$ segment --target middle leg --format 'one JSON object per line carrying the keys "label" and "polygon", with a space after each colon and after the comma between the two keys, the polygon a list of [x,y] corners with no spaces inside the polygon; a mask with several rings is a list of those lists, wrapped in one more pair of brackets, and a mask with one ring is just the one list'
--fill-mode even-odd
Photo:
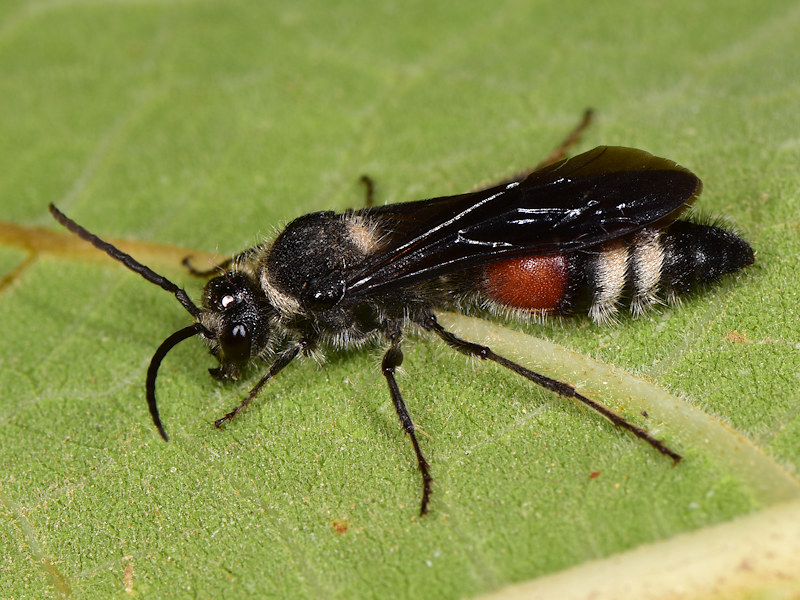
{"label": "middle leg", "polygon": [[395,371],[402,364],[403,358],[401,347],[401,329],[399,323],[391,322],[387,325],[385,334],[390,344],[382,360],[382,371],[387,382],[394,405],[404,431],[409,435],[413,446],[423,481],[423,490],[420,508],[420,517],[428,512],[428,506],[433,478],[430,474],[430,466],[423,454],[416,436],[415,427],[404,401],[394,375]]}

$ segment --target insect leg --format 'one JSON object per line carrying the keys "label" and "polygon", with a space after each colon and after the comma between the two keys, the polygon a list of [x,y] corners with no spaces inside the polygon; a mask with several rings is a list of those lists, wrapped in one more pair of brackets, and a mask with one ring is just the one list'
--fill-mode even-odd
{"label": "insect leg", "polygon": [[293,360],[303,351],[309,348],[312,344],[309,340],[302,338],[281,353],[272,363],[268,371],[251,390],[245,399],[235,408],[214,423],[217,428],[221,428],[224,423],[230,421],[244,409],[258,394],[263,386]]}
{"label": "insect leg", "polygon": [[191,275],[203,278],[207,278],[224,273],[232,264],[247,262],[263,251],[264,245],[257,245],[228,258],[208,269],[204,270],[198,269],[191,264],[191,255],[185,257],[182,261],[182,265],[188,270]]}
{"label": "insect leg", "polygon": [[369,208],[374,206],[374,198],[375,184],[373,178],[365,174],[361,176],[359,180],[365,187],[365,200],[364,207]]}
{"label": "insect leg", "polygon": [[486,186],[482,185],[479,189],[486,189],[500,185],[522,181],[534,172],[558,161],[566,157],[567,153],[580,139],[583,132],[590,125],[593,115],[592,109],[586,109],[580,122],[548,156],[531,168],[520,171],[507,178],[494,182],[490,185]]}
{"label": "insect leg", "polygon": [[[530,174],[546,166],[556,162],[566,157],[568,151],[578,143],[582,134],[590,126],[593,116],[593,109],[586,109],[579,123],[546,158],[538,163],[534,167],[516,173],[510,177],[494,182],[488,186],[482,186],[478,189],[487,189],[498,185],[507,184],[524,180]],[[362,175],[359,180],[365,187],[365,202],[364,207],[369,208],[374,206],[374,194],[375,186],[374,181],[369,175]]]}
{"label": "insect leg", "polygon": [[420,508],[420,516],[425,515],[428,511],[429,498],[431,494],[431,486],[433,479],[429,471],[430,466],[422,452],[415,433],[415,426],[406,407],[394,375],[397,368],[402,364],[403,354],[400,346],[401,336],[399,325],[395,323],[390,323],[386,334],[391,344],[382,360],[382,372],[387,381],[392,399],[397,413],[403,428],[410,438],[416,455],[419,469],[422,475],[423,483],[423,490]]}
{"label": "insect leg", "polygon": [[566,157],[568,151],[578,143],[582,134],[590,126],[593,116],[593,109],[586,109],[581,120],[575,128],[568,134],[557,148],[555,148],[551,154],[541,161],[530,171],[526,175],[558,161]]}
{"label": "insect leg", "polygon": [[489,347],[467,341],[444,329],[437,321],[435,315],[429,315],[420,323],[424,329],[434,332],[447,344],[452,348],[464,354],[492,361],[506,368],[547,389],[567,398],[574,398],[604,416],[616,426],[625,429],[646,442],[662,454],[669,457],[677,464],[683,457],[652,436],[645,430],[629,422],[625,418],[599,403],[584,396],[576,391],[574,387],[566,383],[546,377],[493,352]]}

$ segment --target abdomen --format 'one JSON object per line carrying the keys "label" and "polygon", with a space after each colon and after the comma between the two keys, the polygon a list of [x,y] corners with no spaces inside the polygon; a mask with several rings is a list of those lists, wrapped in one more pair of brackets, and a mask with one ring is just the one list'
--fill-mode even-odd
{"label": "abdomen", "polygon": [[735,272],[754,262],[753,250],[745,240],[721,227],[689,221],[676,221],[664,229],[644,229],[633,237],[614,241],[578,252],[532,256],[503,260],[488,264],[479,270],[477,281],[479,295],[496,307],[532,314],[568,314],[577,310],[587,310],[592,319],[599,322],[612,319],[621,306],[627,305],[633,314],[639,314],[652,304],[669,302],[699,287],[713,283],[726,274]]}

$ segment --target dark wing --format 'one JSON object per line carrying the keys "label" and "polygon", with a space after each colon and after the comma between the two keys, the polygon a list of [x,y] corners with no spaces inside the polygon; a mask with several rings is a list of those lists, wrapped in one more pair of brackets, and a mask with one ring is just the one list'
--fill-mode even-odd
{"label": "dark wing", "polygon": [[346,283],[345,298],[361,297],[416,283],[504,258],[579,250],[638,231],[647,225],[671,223],[700,193],[702,184],[694,174],[673,162],[637,149],[618,147],[600,147],[533,172],[523,180],[461,195],[384,206],[357,212],[376,219],[386,231],[383,248],[350,273]]}

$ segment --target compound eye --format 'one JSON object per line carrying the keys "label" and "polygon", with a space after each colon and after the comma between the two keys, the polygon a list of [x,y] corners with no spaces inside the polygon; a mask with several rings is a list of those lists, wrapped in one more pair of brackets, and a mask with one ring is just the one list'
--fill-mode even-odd
{"label": "compound eye", "polygon": [[250,357],[250,350],[251,344],[250,335],[246,327],[241,324],[234,324],[225,328],[219,338],[219,342],[224,355],[225,360],[234,363],[245,363]]}

